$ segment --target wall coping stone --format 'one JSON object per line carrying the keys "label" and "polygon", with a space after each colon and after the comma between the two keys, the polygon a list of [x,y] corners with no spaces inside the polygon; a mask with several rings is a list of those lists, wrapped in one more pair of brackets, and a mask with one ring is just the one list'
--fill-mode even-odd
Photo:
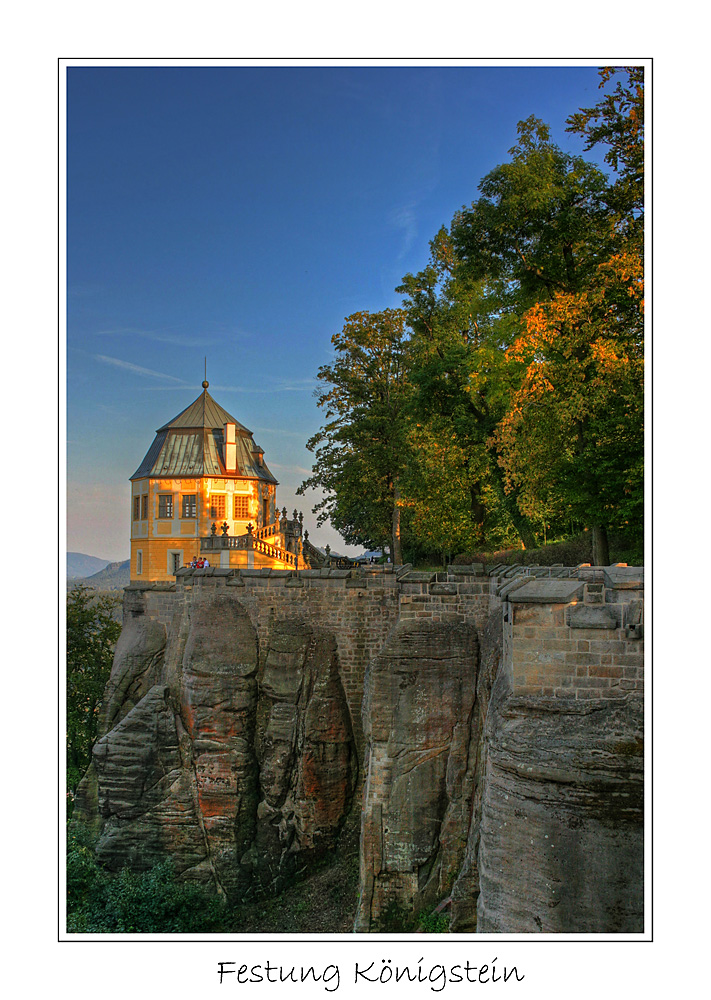
{"label": "wall coping stone", "polygon": [[501,575],[504,578],[510,578],[516,576],[520,574],[524,571],[524,567],[517,564],[510,567],[504,571]]}
{"label": "wall coping stone", "polygon": [[521,578],[519,577],[502,585],[496,589],[496,595],[503,600],[507,600],[509,594],[522,587],[529,582],[529,578]]}
{"label": "wall coping stone", "polygon": [[472,564],[451,564],[448,571],[453,575],[458,576],[479,576],[484,574],[484,563],[474,563]]}
{"label": "wall coping stone", "polygon": [[604,576],[606,585],[612,589],[644,589],[644,567],[631,567],[620,565],[616,565],[604,568]]}
{"label": "wall coping stone", "polygon": [[603,606],[578,604],[569,606],[566,612],[567,625],[571,628],[587,628],[616,629],[618,625],[617,619]]}
{"label": "wall coping stone", "polygon": [[564,580],[547,578],[527,579],[522,586],[511,593],[508,598],[511,602],[530,603],[566,604],[583,596],[584,587],[582,582],[577,580]]}

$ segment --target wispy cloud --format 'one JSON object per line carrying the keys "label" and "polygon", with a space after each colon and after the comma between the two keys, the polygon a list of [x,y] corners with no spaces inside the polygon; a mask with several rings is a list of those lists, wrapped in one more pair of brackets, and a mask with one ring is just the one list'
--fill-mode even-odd
{"label": "wispy cloud", "polygon": [[133,373],[143,377],[150,377],[166,379],[183,385],[187,384],[184,381],[174,376],[148,369],[126,361],[108,356],[98,354],[93,357],[102,363],[114,366]]}
{"label": "wispy cloud", "polygon": [[[282,392],[289,392],[310,391],[318,385],[317,381],[312,379],[302,380],[275,380],[271,386],[245,386],[214,384],[210,382],[209,389],[211,393],[230,393],[271,395]],[[150,392],[175,391],[194,384],[181,381],[179,385],[159,386],[149,386],[143,387],[144,391]],[[166,378],[173,378],[170,376],[160,376]]]}
{"label": "wispy cloud", "polygon": [[397,229],[401,230],[402,236],[402,244],[399,252],[397,256],[398,261],[402,260],[411,247],[417,235],[417,222],[414,203],[411,203],[394,210],[390,213],[389,222]]}
{"label": "wispy cloud", "polygon": [[300,391],[312,388],[318,384],[317,380],[312,377],[301,379],[281,379],[275,380],[276,386],[276,391]]}
{"label": "wispy cloud", "polygon": [[272,378],[268,386],[253,386],[215,385],[210,384],[210,389],[219,392],[228,392],[270,394],[281,392],[311,391],[318,383],[314,378],[296,379],[290,379]]}
{"label": "wispy cloud", "polygon": [[168,332],[149,330],[131,327],[119,327],[121,328],[105,329],[96,331],[96,336],[114,336],[118,337],[131,336],[139,337],[157,342],[192,348],[197,347],[208,347],[216,344],[220,341],[212,336],[203,335],[190,337]]}

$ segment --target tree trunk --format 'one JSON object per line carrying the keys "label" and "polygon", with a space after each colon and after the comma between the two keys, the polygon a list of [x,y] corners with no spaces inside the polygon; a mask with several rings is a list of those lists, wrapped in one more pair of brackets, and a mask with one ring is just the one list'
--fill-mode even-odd
{"label": "tree trunk", "polygon": [[399,502],[400,498],[399,490],[396,484],[393,485],[393,501],[392,534],[392,560],[395,567],[403,564],[402,558],[401,535],[400,521],[401,517],[401,510]]}
{"label": "tree trunk", "polygon": [[607,531],[606,527],[599,525],[592,526],[592,562],[594,566],[606,566],[610,564],[608,540]]}

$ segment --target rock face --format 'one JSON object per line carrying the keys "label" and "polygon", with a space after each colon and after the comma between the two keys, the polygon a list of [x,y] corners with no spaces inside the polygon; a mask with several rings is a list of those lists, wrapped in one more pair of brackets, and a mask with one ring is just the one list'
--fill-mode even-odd
{"label": "rock face", "polygon": [[355,931],[398,930],[396,923],[449,900],[452,932],[489,933],[638,933],[643,931],[643,580],[638,567],[571,568],[544,578],[507,571],[486,593],[474,566],[443,581],[422,573],[402,575],[399,605],[382,583],[310,571],[299,577],[203,577],[169,592],[126,591],[122,630],[104,700],[102,733],[75,802],[74,820],[94,831],[98,858],[111,869],[146,869],[169,855],[178,873],[236,901],[279,891],[292,875],[333,848],[356,801],[359,772],[354,720],[361,693],[363,738],[360,891]]}
{"label": "rock face", "polygon": [[462,862],[471,807],[469,745],[477,666],[477,641],[474,627],[454,620],[450,622],[402,622],[393,629],[381,653],[371,663],[366,681],[363,722],[367,740],[366,779],[363,797],[361,853],[361,892],[355,930],[375,930],[385,925],[394,907],[411,913],[445,896]]}
{"label": "rock face", "polygon": [[532,703],[532,699],[506,699],[497,691],[493,700],[481,815],[478,864],[481,886],[478,898],[477,930],[482,933],[505,932],[514,927],[517,933],[630,933],[643,931],[643,767],[642,710],[640,700],[596,706],[571,703]]}
{"label": "rock face", "polygon": [[452,932],[507,933],[630,933],[643,931],[642,699],[587,702],[512,696],[502,643],[501,614],[495,614],[484,631],[480,659],[474,630],[461,623],[402,623],[395,628],[368,673],[363,723],[368,739],[361,842],[361,893],[355,931],[385,930],[397,913],[415,914],[450,896]]}
{"label": "rock face", "polygon": [[260,799],[257,811],[258,829],[250,859],[266,889],[278,889],[285,874],[309,851],[317,856],[334,843],[344,819],[350,809],[357,775],[357,762],[351,724],[340,680],[334,638],[326,633],[315,631],[303,622],[293,621],[277,626],[272,633],[259,686],[260,691],[256,747],[260,779]]}
{"label": "rock face", "polygon": [[236,900],[257,891],[272,890],[307,856],[316,856],[334,843],[351,803],[358,769],[351,724],[341,683],[333,638],[297,620],[275,624],[260,662],[257,634],[244,607],[232,595],[209,593],[188,604],[174,622],[167,645],[165,627],[146,618],[134,594],[129,600],[130,612],[117,649],[105,700],[104,734],[94,747],[92,765],[79,790],[74,817],[97,833],[97,856],[110,868],[147,868],[169,854],[182,878],[196,880]]}

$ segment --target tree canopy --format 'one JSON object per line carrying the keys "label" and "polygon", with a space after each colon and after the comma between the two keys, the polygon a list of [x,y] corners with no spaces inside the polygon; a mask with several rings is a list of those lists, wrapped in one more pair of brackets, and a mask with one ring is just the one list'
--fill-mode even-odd
{"label": "tree canopy", "polygon": [[613,528],[641,534],[643,514],[643,217],[644,115],[643,69],[601,69],[601,88],[616,84],[594,107],[579,110],[568,118],[568,130],[583,135],[586,150],[603,143],[614,175],[552,143],[549,126],[533,116],[518,124],[518,139],[507,160],[482,178],[477,199],[463,208],[431,240],[429,261],[420,272],[405,275],[397,291],[403,296],[402,309],[348,317],[342,333],[333,337],[337,361],[320,369],[318,401],[329,421],[308,445],[317,452],[313,475],[301,488],[321,486],[327,496],[316,508],[352,543],[376,544],[386,537],[388,524],[403,524],[405,548],[452,552],[519,541],[530,547],[547,528],[586,527],[593,531],[596,561],[607,562],[606,531]]}
{"label": "tree canopy", "polygon": [[74,791],[91,761],[91,749],[98,736],[99,715],[102,696],[110,673],[115,645],[122,628],[116,614],[120,599],[107,595],[97,596],[95,591],[80,585],[72,588],[67,595],[66,623],[67,655],[67,786],[69,791]]}
{"label": "tree canopy", "polygon": [[397,549],[400,543],[399,481],[403,470],[406,432],[405,407],[408,390],[404,357],[406,348],[405,314],[402,310],[389,309],[378,313],[360,312],[348,317],[341,332],[331,337],[336,356],[333,364],[320,367],[317,378],[324,384],[316,393],[318,406],[325,410],[327,422],[306,444],[316,454],[313,474],[296,491],[300,494],[309,488],[322,488],[325,494],[315,507],[319,525],[328,518],[348,543],[379,547],[388,541]]}

